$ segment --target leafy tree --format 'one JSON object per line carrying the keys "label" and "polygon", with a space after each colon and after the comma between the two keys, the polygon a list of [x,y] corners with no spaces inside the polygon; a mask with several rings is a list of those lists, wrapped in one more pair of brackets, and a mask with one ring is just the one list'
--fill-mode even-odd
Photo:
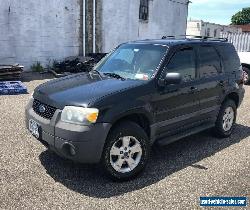
{"label": "leafy tree", "polygon": [[242,11],[237,12],[236,14],[232,16],[231,21],[233,25],[241,25],[250,24],[250,7],[246,7],[248,8],[243,8]]}

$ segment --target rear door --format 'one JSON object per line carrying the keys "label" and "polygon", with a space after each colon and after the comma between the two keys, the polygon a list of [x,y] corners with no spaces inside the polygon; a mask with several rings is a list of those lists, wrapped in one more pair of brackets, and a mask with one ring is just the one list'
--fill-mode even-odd
{"label": "rear door", "polygon": [[182,46],[174,50],[168,63],[165,67],[163,71],[162,78],[164,78],[167,73],[180,73],[183,80],[181,84],[173,85],[166,85],[165,88],[160,88],[153,98],[153,102],[154,112],[156,124],[156,133],[158,139],[165,136],[172,135],[186,129],[190,126],[193,126],[192,123],[196,123],[197,112],[199,111],[199,92],[196,86],[197,81],[196,64],[196,54],[194,48],[191,46]]}
{"label": "rear door", "polygon": [[198,86],[200,93],[199,95],[200,99],[200,106],[201,112],[200,119],[213,122],[216,120],[220,105],[221,100],[220,99],[223,95],[224,90],[227,85],[228,81],[225,75],[222,71],[222,65],[221,58],[217,50],[211,45],[206,44],[198,46],[198,72],[199,82]]}

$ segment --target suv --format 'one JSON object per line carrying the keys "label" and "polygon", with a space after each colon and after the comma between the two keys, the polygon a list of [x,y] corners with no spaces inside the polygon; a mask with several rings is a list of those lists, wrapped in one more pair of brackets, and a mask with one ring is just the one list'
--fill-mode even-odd
{"label": "suv", "polygon": [[144,169],[148,161],[151,147],[154,143],[163,146],[187,136],[212,128],[213,132],[222,138],[230,136],[235,126],[236,114],[244,95],[242,70],[238,56],[232,44],[220,40],[198,39],[184,39],[177,39],[145,40],[126,43],[119,46],[100,61],[92,71],[73,75],[58,79],[52,80],[37,87],[26,108],[26,126],[35,137],[47,147],[62,157],[83,163],[101,163],[105,172],[113,178],[120,180],[126,180],[135,176]]}

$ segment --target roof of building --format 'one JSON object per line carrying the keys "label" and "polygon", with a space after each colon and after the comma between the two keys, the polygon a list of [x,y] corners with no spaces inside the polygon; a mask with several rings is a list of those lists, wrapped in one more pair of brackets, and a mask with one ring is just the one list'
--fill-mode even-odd
{"label": "roof of building", "polygon": [[241,28],[242,30],[242,32],[250,32],[250,24],[245,24],[247,25],[231,25],[238,28]]}
{"label": "roof of building", "polygon": [[201,20],[195,20],[191,19],[187,21],[188,23],[191,22],[201,22],[205,24],[214,25],[224,27],[236,27],[233,25],[227,25],[216,23],[209,22]]}

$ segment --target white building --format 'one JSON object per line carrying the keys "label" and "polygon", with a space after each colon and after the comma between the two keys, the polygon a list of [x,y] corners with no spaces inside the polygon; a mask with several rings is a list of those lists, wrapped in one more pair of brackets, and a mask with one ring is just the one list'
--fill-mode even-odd
{"label": "white building", "polygon": [[102,20],[103,18],[102,33],[103,40],[102,45],[102,49],[105,53],[117,45],[117,44],[131,40],[150,38],[160,38],[165,35],[179,35],[185,34],[187,17],[188,7],[188,0],[177,0],[179,1],[171,0],[121,0],[117,1],[111,0],[104,0],[102,4],[103,9]]}
{"label": "white building", "polygon": [[120,43],[132,40],[151,38],[160,38],[164,35],[176,35],[185,34],[188,8],[188,0],[100,0],[51,0],[47,1],[43,0],[27,0],[23,1],[17,0],[2,0],[0,3],[0,64],[19,63],[28,67],[34,62],[39,61],[44,64],[54,60],[59,60],[69,56],[75,56],[90,52],[108,52]]}
{"label": "white building", "polygon": [[226,25],[222,25],[213,23],[205,22],[201,20],[189,20],[187,23],[187,27],[186,34],[189,35],[201,36],[216,37],[220,37],[221,32],[226,33],[240,33],[243,31],[239,28],[235,27]]}

